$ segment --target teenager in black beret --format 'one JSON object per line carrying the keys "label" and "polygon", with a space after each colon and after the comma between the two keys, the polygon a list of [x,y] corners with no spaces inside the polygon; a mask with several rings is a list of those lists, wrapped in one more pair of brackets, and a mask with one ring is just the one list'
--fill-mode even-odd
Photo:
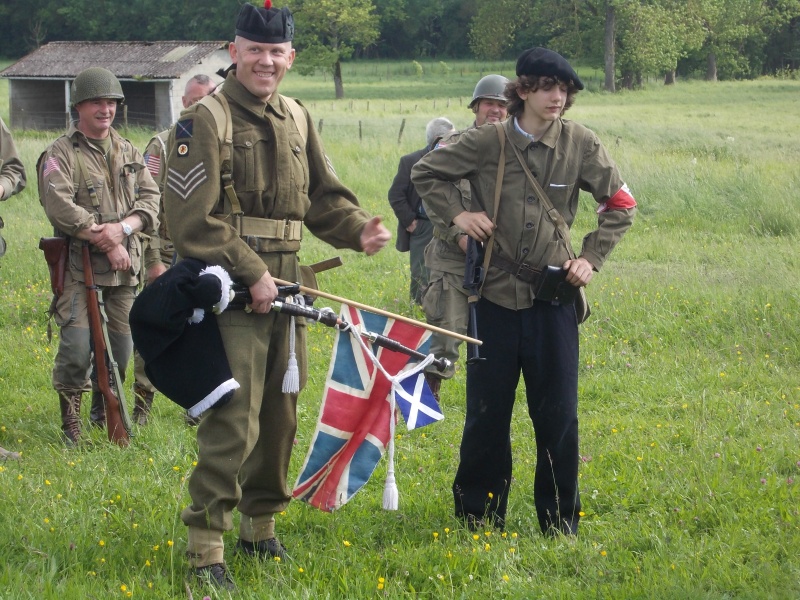
{"label": "teenager in black beret", "polygon": [[[424,156],[412,169],[412,180],[427,209],[484,245],[488,264],[476,309],[477,337],[482,340],[481,359],[466,366],[466,415],[460,449],[460,462],[452,485],[455,514],[470,528],[505,527],[513,470],[511,423],[515,401],[524,397],[533,427],[515,434],[536,436],[535,483],[520,490],[527,507],[533,501],[541,530],[547,535],[576,535],[582,513],[578,482],[579,453],[578,424],[579,323],[587,316],[585,301],[576,304],[573,298],[589,283],[633,222],[637,204],[613,160],[592,130],[563,117],[583,84],[567,61],[557,53],[540,47],[524,51],[516,65],[517,78],[506,86],[509,119],[469,130]],[[590,193],[596,204],[597,227],[573,247],[568,233],[578,211],[581,192]],[[451,197],[452,184],[466,178],[473,192],[469,211]],[[564,284],[563,294],[546,284],[548,280]],[[517,390],[521,376],[525,380],[524,391]]]}

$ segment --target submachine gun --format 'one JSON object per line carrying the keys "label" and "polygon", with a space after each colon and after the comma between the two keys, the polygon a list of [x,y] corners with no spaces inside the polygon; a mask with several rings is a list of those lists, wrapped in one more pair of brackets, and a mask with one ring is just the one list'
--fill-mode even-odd
{"label": "submachine gun", "polygon": [[[477,338],[477,324],[476,305],[480,297],[480,292],[485,276],[485,270],[483,266],[485,248],[482,243],[467,235],[467,244],[463,288],[469,292],[468,301],[469,311],[468,336],[472,338]],[[469,342],[467,364],[473,364],[486,359],[480,358],[478,345]]]}

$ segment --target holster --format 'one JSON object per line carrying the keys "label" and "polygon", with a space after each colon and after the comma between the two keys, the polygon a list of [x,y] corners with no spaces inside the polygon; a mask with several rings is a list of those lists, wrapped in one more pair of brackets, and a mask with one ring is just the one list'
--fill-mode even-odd
{"label": "holster", "polygon": [[67,260],[69,252],[69,238],[65,237],[49,237],[45,238],[40,238],[39,247],[44,253],[50,274],[51,290],[56,297],[60,297],[63,293],[64,289]]}

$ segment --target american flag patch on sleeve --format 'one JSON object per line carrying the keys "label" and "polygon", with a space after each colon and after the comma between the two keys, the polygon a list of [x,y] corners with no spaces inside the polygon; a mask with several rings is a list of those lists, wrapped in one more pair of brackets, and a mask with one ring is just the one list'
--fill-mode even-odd
{"label": "american flag patch on sleeve", "polygon": [[159,176],[160,170],[160,156],[153,155],[148,153],[144,157],[145,163],[151,176],[155,178]]}
{"label": "american flag patch on sleeve", "polygon": [[50,175],[51,173],[60,171],[60,165],[56,157],[51,157],[46,160],[44,165],[43,172],[43,176],[46,177]]}

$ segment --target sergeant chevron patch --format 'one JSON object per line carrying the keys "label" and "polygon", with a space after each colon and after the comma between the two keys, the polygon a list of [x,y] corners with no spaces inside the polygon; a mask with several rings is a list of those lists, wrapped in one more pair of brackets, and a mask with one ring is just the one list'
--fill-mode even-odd
{"label": "sergeant chevron patch", "polygon": [[201,162],[184,175],[183,175],[174,168],[168,168],[167,182],[167,186],[174,192],[184,200],[187,200],[192,193],[202,184],[207,180],[206,170],[203,162]]}

